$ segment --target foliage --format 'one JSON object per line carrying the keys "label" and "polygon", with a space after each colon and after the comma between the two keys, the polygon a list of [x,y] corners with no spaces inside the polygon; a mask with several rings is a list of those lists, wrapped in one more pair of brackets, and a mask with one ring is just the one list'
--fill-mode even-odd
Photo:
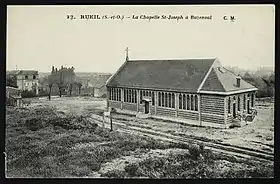
{"label": "foliage", "polygon": [[39,89],[38,95],[39,97],[48,96],[49,93],[46,91],[42,89]]}
{"label": "foliage", "polygon": [[[7,164],[7,176],[21,177],[25,176],[30,177],[85,177],[90,175],[94,171],[100,170],[102,164],[123,156],[138,153],[145,153],[151,149],[157,149],[180,148],[186,151],[181,154],[172,153],[163,157],[156,158],[152,155],[146,159],[126,165],[123,170],[113,170],[102,174],[102,176],[119,178],[130,177],[171,178],[202,178],[225,177],[268,177],[273,176],[273,166],[258,164],[249,166],[242,163],[243,168],[238,165],[234,159],[230,163],[230,170],[222,170],[216,161],[222,159],[202,145],[194,145],[163,142],[147,137],[140,137],[133,135],[117,132],[112,132],[97,125],[84,116],[58,112],[55,108],[45,107],[37,107],[23,108],[7,107],[6,114],[6,142]],[[230,157],[226,154],[226,158]]]}
{"label": "foliage", "polygon": [[21,96],[22,94],[22,98],[27,98],[36,97],[36,93],[34,91],[24,90],[23,92],[22,90]]}
{"label": "foliage", "polygon": [[17,85],[17,79],[15,75],[6,75],[6,86],[17,87],[15,88],[19,87]]}
{"label": "foliage", "polygon": [[243,77],[244,80],[251,84],[255,86],[259,89],[257,92],[256,97],[260,98],[263,97],[269,97],[274,96],[275,84],[275,75],[276,74],[272,73],[269,75],[262,76],[258,76],[254,74],[250,74],[247,72],[241,77]]}
{"label": "foliage", "polygon": [[49,97],[50,99],[51,90],[54,84],[55,85],[59,88],[59,94],[61,98],[63,92],[67,89],[68,89],[68,91],[72,92],[72,85],[75,81],[75,75],[74,68],[64,68],[62,65],[61,69],[58,70],[53,68],[53,70],[49,76],[48,75],[49,93]]}

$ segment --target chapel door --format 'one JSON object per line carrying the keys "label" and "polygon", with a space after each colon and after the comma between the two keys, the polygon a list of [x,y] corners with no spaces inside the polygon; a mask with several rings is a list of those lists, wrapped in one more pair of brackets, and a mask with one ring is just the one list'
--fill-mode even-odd
{"label": "chapel door", "polygon": [[149,112],[149,102],[147,101],[145,101],[145,114],[148,114]]}

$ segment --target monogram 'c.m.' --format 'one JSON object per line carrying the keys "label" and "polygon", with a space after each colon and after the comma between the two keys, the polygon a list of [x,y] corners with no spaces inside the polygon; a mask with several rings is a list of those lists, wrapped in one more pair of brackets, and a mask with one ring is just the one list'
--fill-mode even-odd
{"label": "monogram 'c.m.'", "polygon": [[149,117],[166,120],[206,126],[226,128],[230,127],[236,120],[242,121],[242,117],[254,113],[255,101],[255,94],[258,89],[223,67],[217,58],[211,59],[196,59],[174,60],[129,60],[127,55],[126,61],[106,83],[107,91],[107,106],[108,110],[113,108],[118,112],[128,114],[133,114],[139,117]]}

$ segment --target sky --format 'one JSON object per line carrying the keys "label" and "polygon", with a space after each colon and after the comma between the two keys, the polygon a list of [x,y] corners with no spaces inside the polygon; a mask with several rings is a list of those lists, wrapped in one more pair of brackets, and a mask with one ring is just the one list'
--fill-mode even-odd
{"label": "sky", "polygon": [[[224,66],[237,66],[243,69],[256,69],[260,67],[274,67],[275,37],[275,7],[271,5],[228,5],[196,6],[192,5],[168,6],[116,6],[91,6],[77,6],[72,5],[64,6],[28,6],[8,6],[7,11],[7,57],[6,70],[23,69],[33,69],[42,72],[50,72],[53,65],[58,68],[62,66],[69,67],[74,66],[76,72],[115,72],[125,61],[125,48],[129,47],[129,59],[177,59],[200,58],[218,58]],[[101,18],[105,15],[109,17],[118,15],[126,17],[138,16],[139,19],[126,18],[122,20],[100,19],[81,19],[81,15],[98,14]],[[188,17],[188,19],[173,20],[163,19],[140,19],[140,15],[153,16],[179,16]],[[211,20],[199,19],[190,19],[190,15],[199,16],[211,16]],[[223,16],[234,16],[235,21],[223,20]],[[67,15],[73,15],[77,19],[71,20],[67,19]]]}

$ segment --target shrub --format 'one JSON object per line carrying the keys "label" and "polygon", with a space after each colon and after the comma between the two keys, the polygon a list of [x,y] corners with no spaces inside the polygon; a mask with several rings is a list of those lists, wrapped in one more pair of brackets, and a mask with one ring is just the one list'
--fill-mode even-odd
{"label": "shrub", "polygon": [[43,123],[41,118],[36,117],[32,117],[25,120],[25,125],[27,128],[28,129],[33,131],[37,131],[39,129],[43,127]]}
{"label": "shrub", "polygon": [[38,96],[41,97],[48,96],[50,94],[48,92],[42,89],[39,89],[39,91]]}
{"label": "shrub", "polygon": [[138,169],[139,171],[139,164],[137,163],[132,163],[127,165],[126,164],[125,169],[124,167],[126,174],[127,172],[129,176],[132,177],[139,176]]}
{"label": "shrub", "polygon": [[34,91],[24,90],[24,92],[23,90],[21,94],[22,98],[27,98],[36,97],[36,93]]}
{"label": "shrub", "polygon": [[189,149],[190,157],[194,160],[198,160],[199,156],[201,155],[201,151],[199,146],[197,145],[190,145]]}
{"label": "shrub", "polygon": [[103,174],[101,174],[101,177],[117,178],[125,178],[126,176],[125,172],[120,170],[113,170],[109,171]]}

